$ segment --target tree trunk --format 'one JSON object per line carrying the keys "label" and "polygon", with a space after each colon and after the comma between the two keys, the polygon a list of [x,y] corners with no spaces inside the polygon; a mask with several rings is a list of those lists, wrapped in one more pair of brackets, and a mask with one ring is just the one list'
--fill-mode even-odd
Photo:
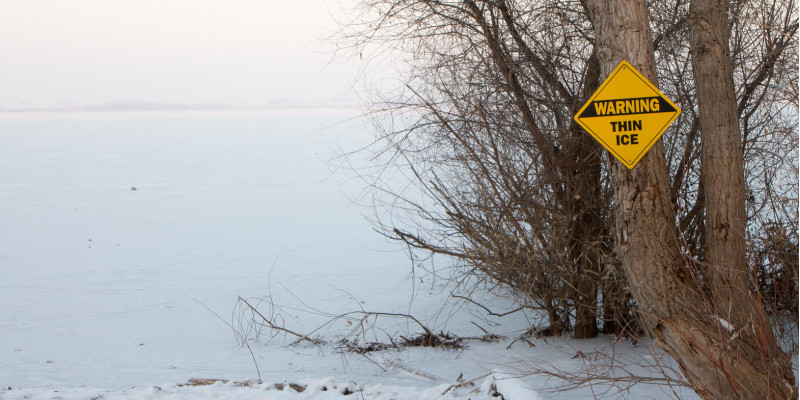
{"label": "tree trunk", "polygon": [[[605,224],[601,216],[603,207],[607,207],[601,198],[602,148],[598,142],[584,134],[580,126],[573,122],[570,127],[570,143],[564,151],[569,159],[570,168],[564,168],[563,175],[569,179],[565,184],[566,192],[563,202],[568,211],[566,215],[571,218],[568,243],[570,260],[573,264],[575,280],[573,287],[572,299],[575,307],[574,337],[578,339],[593,338],[599,334],[598,323],[598,291],[602,283],[601,272],[604,242],[606,234]],[[596,55],[593,54],[586,68],[582,100],[586,101],[599,86],[599,65]]]}
{"label": "tree trunk", "polygon": [[[716,307],[704,295],[697,271],[691,259],[685,259],[679,246],[680,241],[669,196],[669,185],[663,144],[660,139],[631,171],[615,159],[610,159],[614,189],[615,235],[618,254],[625,270],[644,325],[662,348],[673,357],[697,393],[704,399],[740,398],[749,399],[788,398],[796,394],[790,368],[788,378],[781,367],[779,376],[775,377],[773,363],[782,364],[785,358],[769,359],[763,357],[776,354],[753,345],[742,337],[764,335],[769,328],[764,313],[752,309],[751,324],[746,326],[733,326],[715,313]],[[622,60],[626,60],[653,83],[657,83],[653,48],[646,5],[643,0],[587,0],[595,30],[602,77],[606,77]]]}
{"label": "tree trunk", "polygon": [[[576,194],[578,202],[570,229],[571,234],[569,255],[574,267],[573,301],[575,308],[574,338],[583,339],[596,337],[599,333],[597,322],[598,299],[597,295],[601,278],[601,246],[603,222],[599,216],[597,205],[580,202],[581,196]],[[599,194],[590,192],[598,192],[600,169],[593,166],[587,166],[586,172],[573,177],[573,183],[579,183],[583,193],[591,200],[599,201]],[[594,179],[593,171],[597,171],[597,180]],[[589,185],[595,184],[594,188]]]}
{"label": "tree trunk", "polygon": [[710,294],[720,299],[730,298],[733,302],[730,307],[722,307],[719,314],[735,325],[742,326],[747,323],[750,311],[735,294],[736,290],[747,290],[748,273],[744,249],[746,226],[743,157],[728,43],[727,1],[718,0],[694,0],[690,7],[690,49],[698,103],[700,128],[702,140],[702,172],[705,183],[703,190],[706,202],[704,254],[709,273],[710,285],[714,290]]}
{"label": "tree trunk", "polygon": [[641,334],[638,323],[633,316],[628,303],[630,299],[630,293],[626,290],[627,284],[624,277],[624,273],[617,268],[617,266],[610,264],[606,264],[603,269],[602,278],[603,320],[603,333],[609,335],[623,335],[637,336]]}
{"label": "tree trunk", "polygon": [[747,277],[745,258],[745,229],[746,225],[743,156],[731,62],[728,42],[729,38],[727,11],[727,0],[693,0],[690,6],[690,50],[697,97],[702,144],[703,168],[706,210],[704,254],[707,262],[717,268],[733,282],[745,282]]}
{"label": "tree trunk", "polygon": [[[759,384],[768,387],[752,393],[765,399],[769,385],[792,386],[794,381],[790,362],[777,344],[767,316],[749,288],[745,249],[745,235],[746,223],[743,154],[729,46],[728,0],[693,0],[689,9],[690,35],[690,50],[697,97],[702,144],[702,170],[706,208],[704,249],[708,287],[707,292],[713,306],[714,315],[724,319],[735,327],[747,327],[752,324],[761,324],[755,328],[762,332],[757,336],[750,330],[740,335],[748,346],[761,352],[760,356],[766,360],[755,379],[762,380]],[[735,359],[731,359],[725,368],[736,369]],[[784,392],[777,391],[769,395],[777,396]]]}

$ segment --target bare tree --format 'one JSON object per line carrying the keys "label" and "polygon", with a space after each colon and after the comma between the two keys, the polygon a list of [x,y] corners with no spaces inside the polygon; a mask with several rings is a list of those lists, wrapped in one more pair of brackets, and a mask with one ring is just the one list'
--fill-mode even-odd
{"label": "bare tree", "polygon": [[[507,290],[524,305],[545,311],[549,321],[540,334],[571,332],[578,338],[597,335],[599,320],[605,333],[637,332],[635,309],[654,337],[679,361],[686,376],[704,397],[734,393],[746,399],[765,387],[778,397],[789,390],[785,357],[772,337],[772,319],[762,311],[766,295],[783,296],[796,286],[797,222],[796,117],[796,94],[795,55],[797,26],[794,3],[745,0],[731,3],[731,20],[716,27],[714,42],[731,41],[729,54],[706,60],[695,56],[707,43],[698,30],[703,2],[578,1],[444,0],[364,0],[359,21],[349,25],[347,46],[362,55],[370,44],[390,53],[403,72],[402,86],[392,97],[373,104],[392,125],[383,125],[378,156],[384,177],[393,166],[409,172],[408,182],[422,193],[420,198],[391,185],[394,178],[374,183],[395,210],[378,223],[385,233],[419,251],[451,257],[458,267],[455,279],[465,283],[478,281]],[[572,121],[572,116],[622,58],[632,63],[685,111],[670,131],[631,172],[614,161],[605,163],[602,148]],[[727,76],[726,91],[707,89],[703,69]],[[748,368],[767,374],[765,380],[738,381]],[[715,134],[708,115],[725,117],[728,127]],[[719,179],[733,180],[736,192],[722,191]],[[796,309],[796,296],[787,295],[782,302]],[[744,14],[759,10],[757,20]]]}
{"label": "bare tree", "polygon": [[[712,116],[701,117],[704,142],[704,171],[718,174],[705,182],[707,199],[725,203],[708,205],[706,251],[717,264],[707,273],[709,297],[693,289],[703,286],[684,260],[669,198],[669,187],[663,146],[656,144],[633,171],[612,162],[615,194],[616,224],[616,245],[648,329],[666,351],[674,357],[690,383],[701,397],[711,399],[736,398],[788,398],[797,396],[791,364],[774,339],[765,313],[748,289],[740,272],[744,265],[743,227],[744,202],[735,194],[742,191],[742,169],[735,166],[740,153],[731,74],[727,65],[727,26],[724,7],[699,1],[692,6],[694,64],[701,114],[720,112],[724,122],[716,122]],[[649,21],[644,1],[618,1],[598,0],[588,2],[595,26],[603,76],[608,76],[620,61],[627,60],[652,81],[656,81],[654,50],[650,36]],[[734,247],[733,254],[721,254]],[[730,188],[720,187],[724,183],[732,184]],[[724,107],[724,111],[714,110],[718,106]]]}
{"label": "bare tree", "polygon": [[[540,332],[551,335],[571,331],[578,337],[595,337],[599,332],[597,320],[602,317],[604,332],[620,333],[630,318],[624,285],[610,249],[608,187],[604,177],[601,147],[574,123],[572,116],[598,85],[598,66],[591,47],[591,27],[579,2],[566,7],[548,2],[532,8],[509,2],[465,1],[461,2],[415,1],[372,1],[364,8],[377,17],[369,23],[394,40],[394,32],[401,31],[403,50],[413,54],[405,98],[388,106],[396,112],[401,109],[419,116],[407,129],[386,134],[389,158],[407,163],[416,182],[434,201],[437,208],[411,207],[429,223],[428,228],[414,230],[390,225],[386,233],[415,247],[462,260],[467,268],[513,289],[523,303],[547,311],[549,322]],[[606,302],[598,308],[598,294],[602,289]],[[557,20],[540,18],[548,12]],[[402,30],[414,26],[413,34]]]}

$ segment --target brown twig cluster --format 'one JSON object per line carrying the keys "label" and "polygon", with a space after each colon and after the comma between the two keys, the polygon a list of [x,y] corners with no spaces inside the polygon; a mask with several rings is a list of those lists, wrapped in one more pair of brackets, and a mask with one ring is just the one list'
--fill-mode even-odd
{"label": "brown twig cluster", "polygon": [[[632,313],[635,306],[614,248],[611,182],[601,147],[575,124],[571,117],[600,83],[591,21],[581,3],[514,1],[468,1],[460,3],[420,0],[365,0],[360,17],[345,28],[338,42],[362,54],[374,48],[402,67],[404,80],[394,93],[382,86],[373,108],[379,136],[374,152],[379,172],[363,176],[375,188],[376,224],[386,236],[406,243],[423,264],[428,253],[455,259],[456,282],[481,282],[510,290],[523,306],[546,311],[553,334],[570,333],[577,337],[640,332]],[[791,87],[797,72],[784,68],[796,46],[797,19],[789,12],[793,2],[779,3],[766,10],[753,1],[737,3],[736,15],[758,15],[758,19],[734,18],[731,27],[735,40],[732,55],[736,72],[748,188],[748,229],[752,255],[771,251],[766,228],[776,224],[786,231],[786,244],[797,254],[797,223],[796,118],[791,117]],[[705,203],[700,151],[700,129],[693,83],[688,42],[688,2],[651,4],[660,89],[685,110],[664,139],[670,180],[670,197],[689,252],[703,260]],[[763,277],[756,289],[766,291],[792,275],[792,269],[773,271],[777,264],[751,263],[751,268]],[[479,279],[461,279],[465,273]],[[797,301],[787,292],[784,300]]]}

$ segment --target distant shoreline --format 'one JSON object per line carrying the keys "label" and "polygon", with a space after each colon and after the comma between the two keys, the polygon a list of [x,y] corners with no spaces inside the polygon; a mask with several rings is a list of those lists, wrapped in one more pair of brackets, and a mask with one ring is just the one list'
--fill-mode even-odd
{"label": "distant shoreline", "polygon": [[0,113],[56,112],[141,112],[164,111],[242,111],[273,110],[306,109],[358,109],[359,105],[353,101],[337,101],[313,103],[297,102],[277,102],[273,104],[255,105],[200,104],[177,104],[140,101],[116,101],[93,105],[57,106],[42,106],[0,107]]}

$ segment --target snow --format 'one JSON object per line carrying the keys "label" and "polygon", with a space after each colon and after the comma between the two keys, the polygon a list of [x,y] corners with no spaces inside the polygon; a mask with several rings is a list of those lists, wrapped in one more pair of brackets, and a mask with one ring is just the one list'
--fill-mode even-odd
{"label": "snow", "polygon": [[716,316],[715,318],[719,324],[729,332],[732,333],[735,331],[735,327],[728,321],[722,317]]}
{"label": "snow", "polygon": [[3,399],[50,400],[55,393],[61,400],[78,400],[101,398],[105,400],[128,399],[216,399],[221,398],[233,400],[295,400],[308,399],[321,400],[346,399],[352,395],[361,398],[380,400],[420,400],[491,399],[496,399],[487,393],[469,395],[462,389],[448,390],[447,384],[431,388],[417,388],[378,384],[370,385],[358,385],[353,382],[338,382],[331,377],[317,380],[303,380],[300,384],[306,388],[300,393],[287,385],[259,384],[245,387],[236,385],[231,382],[224,383],[220,382],[205,386],[189,386],[167,385],[156,387],[137,388],[117,390],[103,390],[83,388],[62,390],[57,392],[46,390],[6,391]]}
{"label": "snow", "polygon": [[[627,356],[631,363],[647,363],[661,356],[624,341],[615,344],[609,337],[579,342],[566,337],[513,342],[536,320],[520,312],[501,319],[450,296],[447,282],[413,272],[404,249],[376,234],[363,216],[371,211],[355,204],[365,185],[335,157],[339,152],[367,146],[372,139],[365,122],[347,110],[281,110],[276,111],[69,113],[0,113],[0,355],[0,399],[335,399],[352,397],[370,399],[493,399],[492,386],[508,400],[587,398],[603,392],[607,397],[662,398],[672,393],[669,387],[641,384],[622,391],[603,384],[562,393],[550,391],[563,383],[545,374],[526,375],[533,365],[552,370],[581,371],[589,359],[575,355],[610,351]],[[343,313],[360,310],[414,315],[436,332],[451,332],[462,337],[485,335],[481,328],[506,338],[494,344],[471,339],[463,349],[403,348],[360,354],[339,351],[337,342],[343,338],[385,342],[421,333],[417,324],[404,318],[373,317],[361,335],[349,336],[359,318],[334,318]],[[239,295],[276,316],[288,328],[324,340],[323,344],[294,343],[295,337],[258,330],[243,317]],[[485,295],[484,302],[496,311],[514,309],[513,304]],[[202,386],[182,385],[196,378],[229,380]],[[357,167],[367,164],[365,156],[357,155],[345,160]],[[654,370],[631,364],[627,369],[646,376]],[[690,391],[677,388],[682,398],[694,398]],[[304,392],[295,392],[288,384],[305,385]]]}
{"label": "snow", "polygon": [[497,393],[501,393],[504,398],[509,399],[521,399],[538,400],[539,397],[536,391],[529,387],[528,387],[519,379],[510,374],[499,371],[495,371],[486,381],[481,388],[483,392],[491,393],[492,385]]}

